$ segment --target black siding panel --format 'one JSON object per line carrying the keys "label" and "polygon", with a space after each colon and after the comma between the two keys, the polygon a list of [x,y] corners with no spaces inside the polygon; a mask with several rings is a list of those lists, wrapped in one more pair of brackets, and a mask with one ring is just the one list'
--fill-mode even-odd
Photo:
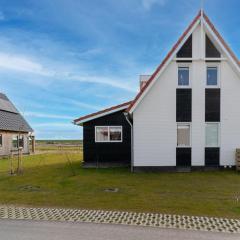
{"label": "black siding panel", "polygon": [[191,166],[191,148],[176,148],[176,166],[179,167],[186,167]]}
{"label": "black siding panel", "polygon": [[[107,162],[130,164],[131,160],[131,129],[129,124],[126,120],[122,110],[121,111],[87,122],[83,124],[83,142],[84,158],[84,162],[89,163],[96,163]],[[95,126],[122,126],[123,132],[123,142],[101,143],[95,143]]]}
{"label": "black siding panel", "polygon": [[205,166],[212,166],[214,167],[219,166],[220,162],[220,148],[205,148]]}
{"label": "black siding panel", "polygon": [[220,89],[206,89],[205,92],[205,121],[208,122],[220,122]]}
{"label": "black siding panel", "polygon": [[190,89],[177,89],[176,92],[176,121],[179,122],[191,122],[192,120],[192,90]]}
{"label": "black siding panel", "polygon": [[177,54],[177,58],[192,58],[192,35],[191,35],[182,47],[178,52]]}

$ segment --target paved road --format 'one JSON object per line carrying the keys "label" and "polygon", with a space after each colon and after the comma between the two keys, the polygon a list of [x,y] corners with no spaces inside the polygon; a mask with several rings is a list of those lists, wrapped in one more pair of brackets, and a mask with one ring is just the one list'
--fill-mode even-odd
{"label": "paved road", "polygon": [[184,240],[216,240],[214,239],[223,240],[235,240],[240,239],[240,234],[229,234],[219,233],[203,232],[179,230],[165,229],[146,227],[139,227],[118,225],[81,223],[69,223],[28,221],[0,220],[0,239],[3,240],[71,240],[134,240]]}

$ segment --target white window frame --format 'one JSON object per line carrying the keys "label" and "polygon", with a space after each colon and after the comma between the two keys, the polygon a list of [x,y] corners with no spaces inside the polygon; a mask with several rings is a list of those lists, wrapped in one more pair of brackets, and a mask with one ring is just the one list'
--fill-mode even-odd
{"label": "white window frame", "polygon": [[[206,88],[220,88],[220,81],[221,77],[220,64],[218,63],[207,63],[206,66],[205,79],[206,77],[205,82]],[[207,85],[207,72],[208,68],[217,68],[217,85]]]}
{"label": "white window frame", "polygon": [[[176,144],[177,148],[191,148],[192,146],[192,123],[190,122],[177,122],[176,131]],[[178,126],[186,126],[187,124],[190,128],[190,132],[189,135],[190,133],[189,145],[187,146],[182,145],[178,145]]]}
{"label": "white window frame", "polygon": [[[208,148],[220,148],[221,144],[221,138],[220,140],[221,133],[220,135],[221,127],[221,123],[219,122],[205,122],[205,147]],[[217,124],[218,126],[218,145],[216,146],[209,146],[207,145],[206,136],[206,125],[209,124],[207,125],[212,124]]]}
{"label": "white window frame", "polygon": [[[191,68],[191,64],[189,63],[178,63],[177,66],[177,88],[191,88],[191,78],[192,80],[191,73],[192,73]],[[187,85],[179,85],[178,83],[178,79],[179,81],[178,76],[179,68],[188,68],[189,70],[189,84]]]}
{"label": "white window frame", "polygon": [[[95,126],[95,142],[98,143],[119,143],[123,141],[123,131],[122,126],[116,126],[112,125],[110,126]],[[108,140],[104,141],[97,141],[97,128],[108,128]],[[110,140],[110,128],[112,127],[116,127],[121,128],[121,140]]]}

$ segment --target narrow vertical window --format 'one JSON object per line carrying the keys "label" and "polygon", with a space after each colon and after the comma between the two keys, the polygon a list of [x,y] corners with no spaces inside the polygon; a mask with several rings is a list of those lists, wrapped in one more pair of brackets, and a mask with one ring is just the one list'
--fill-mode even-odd
{"label": "narrow vertical window", "polygon": [[216,67],[207,67],[207,86],[217,86],[218,84],[218,68]]}
{"label": "narrow vertical window", "polygon": [[190,147],[190,124],[178,124],[177,127],[177,146],[180,147]]}
{"label": "narrow vertical window", "polygon": [[3,138],[2,140],[2,134],[0,134],[0,147],[2,147],[3,141],[2,143]]}
{"label": "narrow vertical window", "polygon": [[178,70],[178,86],[189,86],[189,68],[187,67],[179,67]]}
{"label": "narrow vertical window", "polygon": [[217,123],[206,123],[206,129],[205,127],[206,134],[205,132],[206,140],[206,147],[219,147],[219,124]]}

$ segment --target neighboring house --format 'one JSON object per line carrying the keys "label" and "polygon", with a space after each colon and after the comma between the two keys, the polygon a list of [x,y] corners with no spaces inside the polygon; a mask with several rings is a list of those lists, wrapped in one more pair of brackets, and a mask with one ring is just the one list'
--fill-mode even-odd
{"label": "neighboring house", "polygon": [[[142,76],[141,89],[134,100],[121,108],[117,107],[84,117],[74,120],[75,124],[83,126],[84,150],[89,153],[84,153],[84,161],[101,161],[105,159],[105,154],[109,154],[107,158],[112,160],[119,159],[120,148],[116,147],[116,142],[111,140],[111,127],[118,126],[114,129],[113,140],[117,139],[123,145],[131,147],[131,163],[133,170],[150,169],[160,169],[175,170],[179,168],[195,169],[231,166],[235,166],[235,150],[240,147],[240,109],[238,105],[240,101],[240,63],[203,11],[200,11],[193,21],[167,55],[163,61],[151,76]],[[129,121],[129,128],[132,124],[132,134],[127,134],[128,138],[124,139],[126,125]],[[112,114],[118,114],[122,121],[116,122]],[[127,116],[124,121],[122,115]],[[93,142],[97,147],[93,148]]]}
{"label": "neighboring house", "polygon": [[21,147],[24,154],[28,154],[30,152],[29,147],[29,137],[33,130],[12,103],[7,97],[5,94],[0,93],[0,156],[5,156],[15,152],[19,148],[17,147]]}

